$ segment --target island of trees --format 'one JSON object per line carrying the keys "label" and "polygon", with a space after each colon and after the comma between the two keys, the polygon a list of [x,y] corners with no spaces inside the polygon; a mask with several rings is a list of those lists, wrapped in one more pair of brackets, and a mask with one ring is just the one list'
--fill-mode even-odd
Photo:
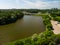
{"label": "island of trees", "polygon": [[17,20],[22,18],[24,15],[21,11],[17,10],[0,10],[0,25],[4,25],[16,22]]}

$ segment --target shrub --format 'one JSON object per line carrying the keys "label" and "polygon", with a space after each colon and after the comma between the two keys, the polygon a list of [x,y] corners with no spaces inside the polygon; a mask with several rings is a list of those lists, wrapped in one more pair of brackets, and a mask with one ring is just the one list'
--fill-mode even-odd
{"label": "shrub", "polygon": [[17,45],[24,45],[24,42],[22,41],[18,41],[14,44]]}

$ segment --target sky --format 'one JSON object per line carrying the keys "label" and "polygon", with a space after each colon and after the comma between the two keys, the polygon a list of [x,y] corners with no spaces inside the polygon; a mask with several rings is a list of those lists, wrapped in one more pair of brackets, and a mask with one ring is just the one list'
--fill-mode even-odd
{"label": "sky", "polygon": [[55,8],[59,8],[60,10],[60,0],[0,0],[0,9],[12,9],[12,8],[16,9],[14,8],[19,9],[46,9]]}

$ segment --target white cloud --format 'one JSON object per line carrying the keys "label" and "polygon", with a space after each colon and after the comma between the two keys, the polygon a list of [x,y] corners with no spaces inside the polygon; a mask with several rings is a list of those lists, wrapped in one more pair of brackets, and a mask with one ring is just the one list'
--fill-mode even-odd
{"label": "white cloud", "polygon": [[31,2],[27,0],[21,0],[25,2],[25,6],[27,7],[24,8],[36,8],[40,9],[51,8],[60,8],[60,2],[58,1],[46,2],[45,2],[41,0],[35,0],[35,2]]}
{"label": "white cloud", "polygon": [[8,8],[34,8],[37,9],[35,8],[40,9],[53,8],[60,8],[60,1],[54,0],[56,1],[48,1],[36,0],[31,0],[33,1],[29,0],[7,0],[9,1],[4,0],[2,1],[6,1],[1,3],[1,0],[0,3],[0,8],[5,8],[3,9]]}

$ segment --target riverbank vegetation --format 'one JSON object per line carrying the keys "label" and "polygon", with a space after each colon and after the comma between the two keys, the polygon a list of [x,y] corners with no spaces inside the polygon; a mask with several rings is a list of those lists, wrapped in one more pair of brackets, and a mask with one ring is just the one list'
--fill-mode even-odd
{"label": "riverbank vegetation", "polygon": [[48,30],[53,30],[51,22],[50,23],[51,17],[50,19],[49,14],[43,13],[45,14],[38,14],[34,15],[37,16],[37,15],[42,17],[43,18],[43,22]]}
{"label": "riverbank vegetation", "polygon": [[60,22],[60,11],[56,11],[58,12],[51,12],[50,15],[54,18],[52,19]]}
{"label": "riverbank vegetation", "polygon": [[46,31],[39,34],[34,34],[33,36],[20,40],[6,44],[7,45],[56,45],[60,44],[60,35],[56,35],[51,31],[46,30]]}
{"label": "riverbank vegetation", "polygon": [[[31,37],[25,38],[25,39],[18,40],[7,44],[5,45],[59,45],[60,44],[60,34],[57,35],[53,33],[53,31],[52,31],[54,29],[52,28],[52,24],[51,23],[50,20],[52,20],[52,18],[51,17],[53,17],[53,20],[57,20],[57,21],[60,21],[60,18],[58,20],[57,17],[59,17],[60,14],[60,12],[59,12],[60,10],[58,10],[57,9],[56,10],[54,9],[54,10],[42,10],[42,13],[39,14],[36,14],[32,16],[41,16],[43,18],[43,21],[46,27],[46,31],[43,32],[39,34],[35,34],[33,36],[30,36]],[[55,15],[55,13],[57,13],[57,10],[59,13]],[[55,13],[52,13],[51,11],[55,12]],[[50,16],[52,16],[50,17]],[[56,11],[56,12],[55,11]],[[48,12],[48,13],[47,13]]]}
{"label": "riverbank vegetation", "polygon": [[45,25],[48,30],[55,30],[53,28],[50,20],[54,20],[60,22],[60,10],[56,8],[53,8],[49,10],[43,10],[43,12],[39,14],[33,15],[36,16],[41,16],[43,19],[43,21]]}
{"label": "riverbank vegetation", "polygon": [[21,11],[17,10],[0,10],[0,25],[3,25],[16,22],[16,20],[21,19],[24,15]]}

